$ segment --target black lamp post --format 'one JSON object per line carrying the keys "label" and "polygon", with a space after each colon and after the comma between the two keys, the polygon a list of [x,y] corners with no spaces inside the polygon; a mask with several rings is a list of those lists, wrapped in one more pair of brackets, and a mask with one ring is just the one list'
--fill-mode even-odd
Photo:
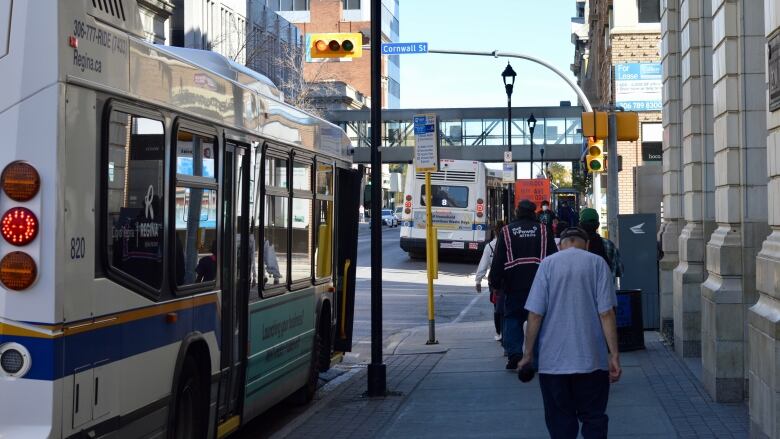
{"label": "black lamp post", "polygon": [[[507,96],[508,122],[507,128],[508,140],[508,150],[511,157],[512,149],[512,136],[511,132],[512,120],[512,116],[511,97],[516,76],[516,72],[512,68],[509,62],[501,75],[502,76]],[[507,190],[507,204],[508,214],[506,215],[507,219],[511,218],[512,213],[511,190]],[[513,160],[512,163],[512,180],[515,180],[514,170],[515,172]]]}
{"label": "black lamp post", "polygon": [[[535,127],[537,121],[532,113],[527,120],[527,122],[530,135],[530,178],[532,179],[534,178],[533,171],[533,164],[534,142],[534,138],[533,138]],[[542,154],[543,156],[543,149]]]}

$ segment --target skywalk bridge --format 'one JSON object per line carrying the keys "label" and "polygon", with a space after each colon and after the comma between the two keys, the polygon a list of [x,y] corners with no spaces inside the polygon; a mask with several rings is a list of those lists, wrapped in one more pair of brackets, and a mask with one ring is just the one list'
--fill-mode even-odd
{"label": "skywalk bridge", "polygon": [[[438,120],[440,141],[440,159],[478,160],[484,162],[504,162],[504,152],[508,150],[507,123],[507,107],[501,108],[396,109],[383,110],[381,160],[385,163],[412,163],[415,141],[413,125],[413,116],[421,114],[435,114]],[[541,151],[543,147],[545,161],[576,161],[580,159],[582,150],[581,120],[582,106],[561,106],[557,107],[512,107],[512,153],[514,162],[530,162],[531,139],[526,120],[532,113],[537,120],[533,135],[534,145],[533,161],[541,161]],[[325,117],[344,129],[352,141],[355,163],[370,163],[370,111],[330,111]]]}

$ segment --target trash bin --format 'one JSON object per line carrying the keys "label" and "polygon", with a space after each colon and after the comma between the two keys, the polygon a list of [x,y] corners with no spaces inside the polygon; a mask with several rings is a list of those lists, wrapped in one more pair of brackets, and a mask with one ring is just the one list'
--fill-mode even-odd
{"label": "trash bin", "polygon": [[642,310],[642,290],[638,289],[622,289],[617,291],[617,302],[616,315],[618,338],[618,344],[619,352],[623,352],[636,350],[645,349],[644,340],[644,330]]}

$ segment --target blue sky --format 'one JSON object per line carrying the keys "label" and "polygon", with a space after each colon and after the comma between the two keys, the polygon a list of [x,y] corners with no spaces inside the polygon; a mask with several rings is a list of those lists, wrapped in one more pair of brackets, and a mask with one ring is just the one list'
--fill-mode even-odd
{"label": "blue sky", "polygon": [[[428,42],[431,49],[490,51],[494,50],[523,53],[544,59],[572,77],[569,66],[573,59],[573,46],[570,41],[571,18],[575,13],[575,0],[487,0],[477,1],[455,0],[400,0],[400,42]],[[401,55],[401,108],[495,107],[506,105],[506,96],[500,75],[507,63],[506,58],[429,54]],[[511,59],[511,63],[517,74],[512,100],[513,106],[557,106],[561,100],[569,100],[576,106],[576,97],[565,82],[552,72],[543,67],[525,60]]]}

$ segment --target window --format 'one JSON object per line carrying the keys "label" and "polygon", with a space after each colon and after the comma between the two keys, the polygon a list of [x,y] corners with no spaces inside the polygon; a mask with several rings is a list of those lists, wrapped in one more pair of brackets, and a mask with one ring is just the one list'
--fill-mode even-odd
{"label": "window", "polygon": [[267,288],[277,285],[286,285],[287,281],[289,261],[288,253],[289,247],[289,211],[288,159],[266,156],[263,161],[264,167],[265,196],[263,210],[263,229],[264,233],[263,252],[263,285]]}
{"label": "window", "polygon": [[301,160],[293,162],[292,178],[293,182],[292,218],[291,267],[291,281],[295,282],[311,278],[312,274],[313,237],[312,220],[313,216],[312,167],[312,161],[305,162]]}
{"label": "window", "polygon": [[216,282],[218,269],[217,216],[218,197],[215,170],[215,154],[217,143],[214,137],[195,133],[181,129],[177,131],[176,150],[175,231],[175,255],[176,259],[175,280],[177,286]]}
{"label": "window", "polygon": [[334,169],[332,165],[323,163],[317,163],[316,180],[316,194],[317,198],[316,207],[317,205],[315,227],[316,237],[314,253],[315,274],[315,278],[320,279],[327,278],[332,275],[332,258],[333,220],[333,177]]}
{"label": "window", "polygon": [[165,138],[163,122],[114,110],[109,118],[108,161],[105,171],[107,175],[106,228],[107,261],[110,267],[156,290],[160,289],[163,277],[164,233],[165,222],[163,217],[165,160]]}
{"label": "window", "polygon": [[291,258],[291,279],[293,282],[311,278],[312,246],[312,230],[311,226],[312,210],[313,205],[311,199],[294,198],[292,208],[292,235]]}
{"label": "window", "polygon": [[309,4],[308,0],[272,0],[272,10],[275,5],[277,11],[309,11]]}
{"label": "window", "polygon": [[265,199],[264,224],[263,258],[265,267],[264,284],[268,287],[286,283],[286,277],[288,262],[287,252],[288,248],[288,206],[289,199],[285,196],[267,195]]}
{"label": "window", "polygon": [[348,10],[357,10],[361,9],[361,4],[360,0],[343,0],[343,9]]}
{"label": "window", "polygon": [[660,0],[637,0],[638,12],[638,23],[660,23]]}
{"label": "window", "polygon": [[[462,186],[432,185],[432,207],[467,208],[469,191],[468,187]],[[421,187],[421,197],[420,204],[425,207],[426,188],[424,184]]]}

